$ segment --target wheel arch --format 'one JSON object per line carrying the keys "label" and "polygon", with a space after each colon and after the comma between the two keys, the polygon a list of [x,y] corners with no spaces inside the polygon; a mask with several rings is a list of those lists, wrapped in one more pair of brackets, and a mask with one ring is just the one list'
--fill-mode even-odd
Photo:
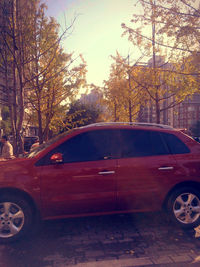
{"label": "wheel arch", "polygon": [[39,213],[39,211],[35,202],[31,196],[26,192],[22,190],[16,188],[4,187],[6,188],[1,188],[0,191],[0,196],[6,194],[10,194],[14,196],[20,196],[24,198],[29,204],[33,211],[33,212],[38,215],[37,216],[41,215]]}
{"label": "wheel arch", "polygon": [[192,187],[200,192],[200,182],[192,181],[185,181],[183,182],[182,182],[178,184],[177,184],[169,191],[164,200],[162,206],[162,210],[163,208],[166,212],[167,208],[167,204],[170,197],[172,193],[176,191],[178,189],[182,187]]}

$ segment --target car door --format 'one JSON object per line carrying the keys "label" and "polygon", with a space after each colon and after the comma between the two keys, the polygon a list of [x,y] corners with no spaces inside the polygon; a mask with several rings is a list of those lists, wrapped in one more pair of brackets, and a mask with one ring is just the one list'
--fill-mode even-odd
{"label": "car door", "polygon": [[145,130],[121,130],[120,142],[121,152],[121,156],[118,161],[117,182],[117,189],[118,209],[121,210],[148,211],[155,210],[161,207],[164,198],[170,187],[169,178],[176,183],[177,169],[176,159],[170,154],[168,149],[159,133],[160,132]]}
{"label": "car door", "polygon": [[[116,156],[112,146],[115,134],[113,131],[105,130],[98,130],[96,131],[90,131],[82,133],[70,138],[50,152],[37,164],[40,169],[41,185],[41,195],[43,206],[43,212],[45,217],[71,215],[87,213],[106,212],[116,209]],[[50,158],[57,153],[62,154],[63,160],[61,163],[52,164]]]}

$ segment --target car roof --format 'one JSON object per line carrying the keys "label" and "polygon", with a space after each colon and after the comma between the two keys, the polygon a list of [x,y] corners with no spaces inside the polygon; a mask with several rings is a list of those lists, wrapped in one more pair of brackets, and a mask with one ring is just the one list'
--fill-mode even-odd
{"label": "car roof", "polygon": [[82,129],[93,127],[111,127],[113,126],[117,128],[121,128],[123,126],[131,126],[137,128],[144,128],[146,129],[153,128],[169,130],[177,130],[172,127],[168,125],[152,123],[128,122],[98,122],[100,123],[95,123],[80,127]]}

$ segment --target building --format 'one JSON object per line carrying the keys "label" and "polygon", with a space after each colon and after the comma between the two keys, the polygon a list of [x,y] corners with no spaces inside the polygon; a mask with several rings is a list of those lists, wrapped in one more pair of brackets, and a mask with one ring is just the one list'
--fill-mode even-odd
{"label": "building", "polygon": [[192,97],[188,97],[180,104],[173,109],[173,126],[176,128],[181,128],[190,129],[192,125],[193,125],[198,121],[200,121],[200,94],[195,93]]}
{"label": "building", "polygon": [[[181,104],[173,105],[174,100],[174,96],[168,97],[162,102],[161,107],[162,110],[160,118],[160,123],[163,124],[169,125],[175,128],[190,129],[192,125],[200,119],[200,94],[197,93],[192,96],[187,96]],[[142,106],[138,116],[138,122],[145,122],[156,123],[156,111],[155,104],[150,100],[143,106]],[[163,57],[156,57],[156,65],[166,69],[168,69],[171,67],[170,64],[165,64]],[[145,67],[152,67],[152,59],[150,59],[148,63]],[[172,108],[168,108],[171,104]],[[167,92],[167,87],[165,91]]]}
{"label": "building", "polygon": [[101,114],[99,119],[102,121],[109,121],[111,117],[111,116],[110,112],[105,104],[104,99],[103,93],[100,89],[96,88],[94,89],[92,89],[89,94],[82,94],[79,100],[80,100],[80,102],[87,105],[91,105],[95,107],[99,110],[100,110]]}

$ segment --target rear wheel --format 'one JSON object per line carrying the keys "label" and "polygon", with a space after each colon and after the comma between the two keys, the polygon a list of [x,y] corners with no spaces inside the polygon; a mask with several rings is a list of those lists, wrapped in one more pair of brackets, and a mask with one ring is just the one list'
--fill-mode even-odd
{"label": "rear wheel", "polygon": [[33,225],[33,214],[32,209],[28,202],[23,198],[19,196],[5,195],[0,197],[0,241],[3,242],[8,242],[16,240],[20,238],[26,234],[30,231]]}
{"label": "rear wheel", "polygon": [[194,188],[190,187],[183,187],[173,192],[170,197],[168,201],[168,210],[172,220],[177,224],[184,228],[192,228],[200,224],[200,192]]}

